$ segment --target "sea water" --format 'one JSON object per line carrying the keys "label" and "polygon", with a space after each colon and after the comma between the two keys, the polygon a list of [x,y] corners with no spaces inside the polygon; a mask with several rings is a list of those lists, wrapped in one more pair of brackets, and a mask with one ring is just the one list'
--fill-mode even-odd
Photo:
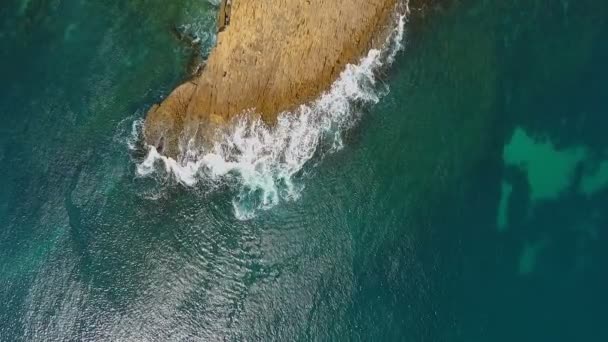
{"label": "sea water", "polygon": [[[191,156],[194,169],[180,163],[168,168],[141,143],[140,126],[146,110],[187,77],[191,54],[207,55],[215,42],[215,1],[7,1],[0,9],[1,62],[0,116],[0,341],[150,341],[249,340],[602,341],[608,339],[604,310],[607,304],[608,149],[606,87],[608,76],[608,6],[600,1],[433,1],[395,22],[397,49],[373,51],[351,67],[326,95],[314,103],[325,110],[305,106],[297,116],[286,115],[274,130],[241,120],[216,149]],[[194,47],[184,36],[201,40]]]}

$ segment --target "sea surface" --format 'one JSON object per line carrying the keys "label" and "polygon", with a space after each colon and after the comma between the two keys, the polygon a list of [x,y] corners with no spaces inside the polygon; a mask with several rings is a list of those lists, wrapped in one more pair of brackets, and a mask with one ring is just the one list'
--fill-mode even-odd
{"label": "sea surface", "polygon": [[348,70],[306,119],[288,119],[274,131],[247,121],[225,137],[232,156],[207,151],[195,165],[162,159],[141,142],[141,122],[148,108],[189,76],[194,55],[206,57],[215,42],[216,1],[194,0],[159,1],[3,0],[0,15],[0,341],[480,341],[608,341],[608,6],[608,2],[595,0],[428,1],[425,6],[413,5],[389,47],[366,56]]}

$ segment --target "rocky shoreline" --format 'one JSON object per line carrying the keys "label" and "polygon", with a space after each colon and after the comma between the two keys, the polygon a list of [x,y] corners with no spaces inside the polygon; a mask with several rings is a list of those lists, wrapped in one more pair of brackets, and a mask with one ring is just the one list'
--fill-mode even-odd
{"label": "rocky shoreline", "polygon": [[400,0],[282,0],[273,2],[252,0],[223,0],[218,15],[218,35],[217,44],[199,75],[179,86],[161,103],[153,106],[148,112],[144,127],[144,135],[146,143],[157,148],[160,153],[175,158],[180,155],[180,145],[184,146],[187,140],[199,145],[211,142],[216,129],[246,111],[261,116],[266,123],[273,124],[278,114],[312,100],[330,87],[348,63],[354,63],[386,35],[386,27]]}

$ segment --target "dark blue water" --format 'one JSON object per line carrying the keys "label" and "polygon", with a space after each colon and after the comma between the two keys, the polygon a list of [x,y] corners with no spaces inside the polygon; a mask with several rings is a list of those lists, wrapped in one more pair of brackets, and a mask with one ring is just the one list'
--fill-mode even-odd
{"label": "dark blue water", "polygon": [[404,51],[381,77],[391,92],[368,109],[354,128],[344,133],[344,149],[306,164],[297,182],[304,187],[297,200],[282,202],[246,221],[236,219],[232,200],[239,194],[230,185],[210,191],[204,181],[192,189],[164,176],[140,177],[136,171],[146,152],[128,148],[133,122],[143,117],[146,109],[184,79],[193,48],[176,38],[173,27],[202,36],[204,52],[213,45],[214,4],[195,0],[107,2],[9,1],[0,8],[0,76],[0,269],[0,341],[337,340],[480,341],[607,341],[608,276],[608,102],[608,3],[597,1],[434,1],[432,6],[413,6]]}

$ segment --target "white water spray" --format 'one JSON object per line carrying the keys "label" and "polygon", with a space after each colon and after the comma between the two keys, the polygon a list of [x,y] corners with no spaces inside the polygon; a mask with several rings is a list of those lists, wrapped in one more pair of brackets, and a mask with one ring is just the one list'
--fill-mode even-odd
{"label": "white water spray", "polygon": [[[300,106],[296,111],[280,113],[276,126],[269,127],[259,119],[249,115],[244,115],[235,120],[234,124],[219,138],[211,148],[203,150],[188,148],[182,162],[160,155],[154,146],[148,146],[148,155],[137,167],[137,175],[144,177],[164,171],[167,177],[173,177],[180,183],[188,187],[195,187],[202,179],[217,184],[236,179],[237,194],[232,201],[236,218],[244,220],[254,217],[257,211],[271,208],[282,201],[296,200],[304,187],[296,178],[303,168],[316,154],[321,156],[341,149],[343,145],[342,134],[357,123],[361,114],[355,106],[374,104],[387,92],[386,86],[377,86],[377,71],[393,63],[397,54],[403,47],[405,24],[408,12],[407,5],[405,12],[397,17],[396,26],[380,49],[373,49],[355,65],[349,64],[327,92],[311,104]],[[141,135],[141,123],[134,124],[137,136]]]}

